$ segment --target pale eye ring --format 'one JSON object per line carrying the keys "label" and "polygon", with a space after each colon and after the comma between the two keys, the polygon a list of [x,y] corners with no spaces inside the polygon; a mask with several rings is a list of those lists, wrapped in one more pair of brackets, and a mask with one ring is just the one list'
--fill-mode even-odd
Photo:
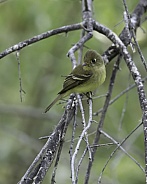
{"label": "pale eye ring", "polygon": [[91,60],[91,63],[94,64],[96,63],[96,58],[95,58]]}

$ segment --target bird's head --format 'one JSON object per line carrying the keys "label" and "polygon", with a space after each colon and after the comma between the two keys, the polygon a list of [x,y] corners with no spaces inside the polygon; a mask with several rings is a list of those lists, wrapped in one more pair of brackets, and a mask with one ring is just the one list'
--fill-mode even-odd
{"label": "bird's head", "polygon": [[104,62],[100,54],[99,54],[94,50],[88,50],[85,55],[84,57],[84,61],[83,66],[86,66],[91,68],[96,67],[101,67],[104,63]]}

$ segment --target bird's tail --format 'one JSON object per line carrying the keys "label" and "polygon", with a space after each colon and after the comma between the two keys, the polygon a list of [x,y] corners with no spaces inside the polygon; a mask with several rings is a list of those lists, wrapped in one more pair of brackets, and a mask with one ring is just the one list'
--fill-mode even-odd
{"label": "bird's tail", "polygon": [[64,96],[62,94],[58,94],[58,95],[49,106],[45,109],[44,113],[48,112],[53,105]]}

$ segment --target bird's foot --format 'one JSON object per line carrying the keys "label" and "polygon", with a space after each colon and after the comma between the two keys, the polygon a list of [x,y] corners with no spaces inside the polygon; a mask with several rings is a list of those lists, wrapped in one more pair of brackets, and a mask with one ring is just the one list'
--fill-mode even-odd
{"label": "bird's foot", "polygon": [[90,92],[89,92],[85,93],[85,94],[88,99],[87,98],[87,102],[89,105],[89,100],[92,100],[92,94],[94,93]]}

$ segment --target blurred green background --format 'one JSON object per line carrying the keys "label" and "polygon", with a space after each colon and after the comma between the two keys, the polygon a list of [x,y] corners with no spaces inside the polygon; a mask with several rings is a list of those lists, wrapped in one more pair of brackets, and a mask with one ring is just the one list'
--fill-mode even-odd
{"label": "blurred green background", "polygon": [[[42,114],[43,110],[53,99],[61,88],[63,80],[62,75],[67,75],[72,69],[72,65],[69,59],[66,55],[71,46],[79,40],[82,31],[76,31],[54,36],[27,47],[20,51],[21,72],[23,89],[27,92],[23,97],[23,103],[20,102],[19,86],[18,71],[18,67],[15,53],[11,54],[0,60],[0,157],[0,183],[5,184],[17,183],[23,175],[45,142],[45,140],[38,140],[39,137],[47,135],[51,133],[58,122],[64,110],[61,105],[55,105],[46,115]],[[19,42],[52,29],[69,24],[81,22],[81,0],[37,0],[33,1],[27,0],[8,0],[0,5],[0,52]],[[119,142],[127,136],[130,131],[138,125],[141,119],[141,112],[136,87],[126,95],[123,95],[119,100],[109,107],[104,124],[104,130]],[[143,173],[138,166],[123,153],[119,150],[112,159],[104,173],[102,183],[113,184],[127,183],[139,184],[144,183],[145,178]],[[100,1],[94,0],[94,18],[111,29],[118,35],[123,28],[124,24],[122,21],[124,8],[121,1],[116,0],[110,1],[111,0]],[[56,182],[61,184],[64,183],[70,183],[69,154],[68,154],[70,143],[72,126],[71,122],[66,138],[57,174]],[[133,157],[144,167],[144,154],[143,129],[141,126],[127,141],[124,146]],[[106,161],[113,150],[115,146],[98,148],[89,183],[97,183],[97,178]],[[128,69],[122,60],[117,76],[113,91],[112,98],[133,83],[132,77],[130,77]],[[101,54],[112,44],[108,39],[98,33],[94,33],[94,37],[84,45],[90,48],[97,50]],[[147,26],[146,21],[141,25],[145,32],[139,27],[137,37],[142,51],[146,59],[147,36],[146,34]],[[111,63],[107,65],[107,78],[105,84],[99,88],[97,95],[107,94],[110,77],[115,59]],[[141,73],[142,77],[146,77],[146,72],[137,53],[132,53],[131,49],[129,49],[134,60]],[[93,100],[93,108],[94,112],[99,110],[103,105],[105,97]],[[80,170],[80,178],[79,183],[82,183],[85,175],[86,161],[84,161]],[[139,0],[127,0],[129,10],[131,13]],[[82,132],[81,117],[79,112],[79,118],[77,136]],[[49,170],[44,183],[48,183],[53,170]],[[101,143],[106,143],[111,141],[102,136]],[[90,134],[95,130],[97,125],[93,124],[89,132]],[[126,111],[121,121],[121,119],[124,105]],[[84,104],[85,111],[88,111],[88,106],[86,102]],[[90,140],[92,144],[92,141],[95,135],[91,135]],[[86,147],[84,143],[79,153]],[[99,116],[93,118],[98,122]],[[147,86],[145,82],[145,89],[147,92]]]}

